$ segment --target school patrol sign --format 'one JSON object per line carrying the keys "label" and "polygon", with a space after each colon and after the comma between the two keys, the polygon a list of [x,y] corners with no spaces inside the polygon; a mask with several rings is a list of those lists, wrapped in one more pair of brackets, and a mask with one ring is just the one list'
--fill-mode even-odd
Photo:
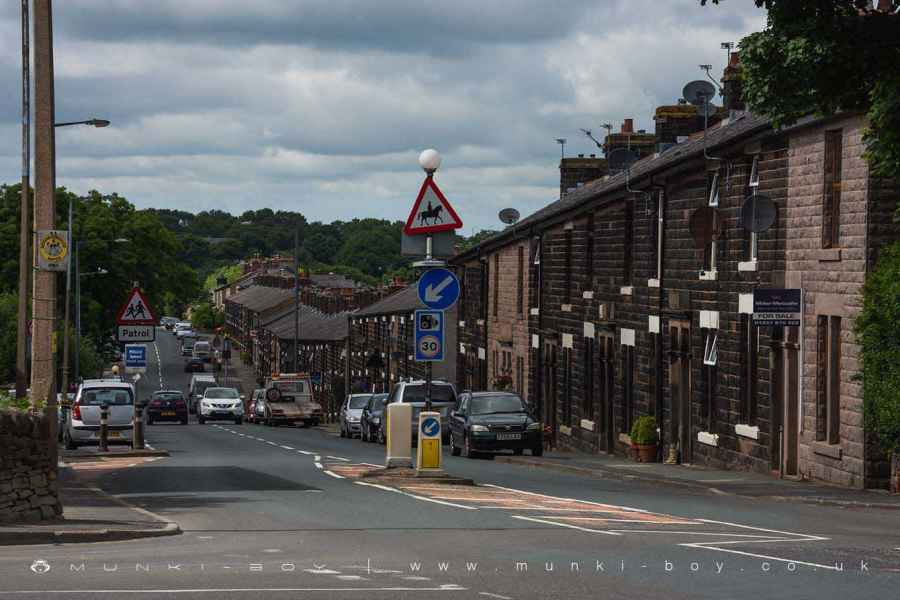
{"label": "school patrol sign", "polygon": [[45,271],[63,272],[67,270],[69,253],[69,239],[68,232],[63,230],[39,230],[37,233],[37,246],[38,268]]}

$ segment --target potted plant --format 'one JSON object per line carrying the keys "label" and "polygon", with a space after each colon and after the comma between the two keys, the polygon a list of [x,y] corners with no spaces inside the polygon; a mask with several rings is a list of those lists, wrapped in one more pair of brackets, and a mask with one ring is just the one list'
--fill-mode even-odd
{"label": "potted plant", "polygon": [[653,416],[641,416],[636,419],[631,427],[630,437],[635,458],[640,462],[656,462],[658,447],[657,422]]}

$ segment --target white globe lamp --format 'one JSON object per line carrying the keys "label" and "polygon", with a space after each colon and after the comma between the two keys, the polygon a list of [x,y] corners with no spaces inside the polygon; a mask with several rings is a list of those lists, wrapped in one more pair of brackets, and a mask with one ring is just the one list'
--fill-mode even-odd
{"label": "white globe lamp", "polygon": [[427,174],[432,174],[440,167],[441,161],[441,155],[436,149],[426,149],[420,153],[418,160],[420,165]]}

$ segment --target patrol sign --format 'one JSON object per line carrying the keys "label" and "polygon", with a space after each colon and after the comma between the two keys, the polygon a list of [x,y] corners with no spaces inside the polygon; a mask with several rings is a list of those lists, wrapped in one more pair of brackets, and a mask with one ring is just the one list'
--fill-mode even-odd
{"label": "patrol sign", "polygon": [[444,361],[444,312],[439,310],[416,310],[415,315],[415,361],[420,362]]}

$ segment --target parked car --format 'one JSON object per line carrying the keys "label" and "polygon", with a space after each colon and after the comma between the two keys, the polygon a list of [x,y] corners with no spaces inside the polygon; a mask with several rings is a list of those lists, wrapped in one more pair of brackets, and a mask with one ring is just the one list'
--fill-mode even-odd
{"label": "parked car", "polygon": [[193,328],[191,323],[189,322],[180,321],[175,324],[173,330],[172,330],[177,339],[179,338],[187,332],[193,332]]}
{"label": "parked car", "polygon": [[178,319],[174,317],[165,316],[160,319],[160,325],[164,327],[166,330],[170,331],[174,330],[176,323],[178,323]]}
{"label": "parked car", "polygon": [[382,441],[379,437],[382,431],[381,426],[381,422],[383,418],[384,408],[387,404],[388,394],[372,394],[363,410],[360,418],[361,440],[368,442]]}
{"label": "parked car", "polygon": [[181,337],[181,356],[192,357],[195,344],[196,344],[196,338],[193,336],[189,336],[185,335]]}
{"label": "parked car", "polygon": [[132,443],[134,408],[135,397],[133,385],[119,380],[97,379],[84,381],[79,388],[67,418],[64,436],[65,447],[70,450],[75,449],[80,445],[99,444],[100,430],[101,405],[108,404],[108,442],[113,443]]}
{"label": "parked car", "polygon": [[361,433],[360,420],[363,408],[364,408],[373,394],[349,394],[341,407],[339,416],[340,430],[341,437],[353,437]]}
{"label": "parked car", "polygon": [[[425,381],[421,380],[398,381],[390,393],[388,404],[399,402],[412,404],[411,434],[414,442],[418,440],[418,427],[419,413],[425,408]],[[450,411],[456,404],[457,396],[455,388],[452,384],[445,381],[435,380],[431,385],[432,410],[441,413],[442,440],[445,444],[449,438],[449,434],[447,418]]]}
{"label": "parked car", "polygon": [[205,365],[204,361],[200,358],[194,357],[190,357],[185,361],[184,372],[188,373],[199,372],[205,372]]}
{"label": "parked car", "polygon": [[147,424],[152,426],[155,422],[166,421],[172,421],[179,422],[185,425],[188,425],[188,409],[186,400],[183,393],[178,390],[160,390],[153,393],[146,407],[146,412]]}
{"label": "parked car", "polygon": [[529,449],[532,456],[541,456],[543,449],[543,434],[541,422],[535,420],[529,412],[527,404],[515,393],[507,392],[466,392],[460,395],[459,402],[450,415],[450,434],[449,441],[451,454],[455,456],[462,454],[467,457],[473,457],[480,453],[495,453],[510,450],[520,456],[525,449]]}
{"label": "parked car", "polygon": [[191,379],[188,395],[189,412],[194,415],[197,411],[197,406],[206,389],[205,388],[218,386],[214,376],[210,374],[201,374],[199,375],[193,375]]}
{"label": "parked car", "polygon": [[264,389],[258,388],[253,391],[246,413],[246,422],[255,424],[261,422],[258,418],[257,407],[264,410],[263,399]]}
{"label": "parked car", "polygon": [[244,410],[243,405],[243,398],[235,388],[219,387],[207,387],[200,401],[198,408],[198,423],[203,424],[210,420],[227,420],[239,425],[243,423]]}

